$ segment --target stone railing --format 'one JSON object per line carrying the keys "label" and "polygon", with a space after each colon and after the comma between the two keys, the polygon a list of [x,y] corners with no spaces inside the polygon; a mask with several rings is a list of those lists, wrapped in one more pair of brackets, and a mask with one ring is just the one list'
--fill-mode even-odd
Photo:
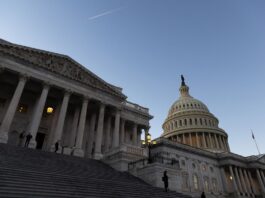
{"label": "stone railing", "polygon": [[126,144],[124,144],[120,145],[121,146],[115,148],[104,154],[105,158],[108,158],[106,157],[111,156],[117,153],[122,152],[130,154],[132,154],[145,157],[147,156],[147,153],[145,149],[140,147],[135,146]]}
{"label": "stone railing", "polygon": [[174,158],[170,158],[159,156],[152,156],[149,161],[148,158],[145,158],[132,162],[131,161],[128,165],[128,170],[132,170],[138,168],[142,168],[146,166],[148,164],[157,163],[165,165],[167,167],[176,168],[180,168],[179,161],[175,160]]}
{"label": "stone railing", "polygon": [[141,106],[137,104],[131,102],[125,101],[124,104],[125,106],[131,108],[145,113],[149,113],[149,109]]}

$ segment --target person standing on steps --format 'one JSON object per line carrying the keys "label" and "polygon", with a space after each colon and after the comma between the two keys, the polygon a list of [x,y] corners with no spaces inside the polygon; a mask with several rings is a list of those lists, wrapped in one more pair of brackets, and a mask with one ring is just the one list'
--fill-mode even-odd
{"label": "person standing on steps", "polygon": [[24,147],[28,147],[29,144],[32,137],[33,136],[29,133],[26,137],[26,139]]}
{"label": "person standing on steps", "polygon": [[206,198],[204,191],[203,193],[202,191],[201,198]]}
{"label": "person standing on steps", "polygon": [[169,191],[168,190],[168,180],[167,171],[164,171],[164,176],[163,174],[162,180],[164,183],[165,192]]}
{"label": "person standing on steps", "polygon": [[56,141],[55,146],[55,151],[54,151],[56,154],[59,148],[59,141]]}

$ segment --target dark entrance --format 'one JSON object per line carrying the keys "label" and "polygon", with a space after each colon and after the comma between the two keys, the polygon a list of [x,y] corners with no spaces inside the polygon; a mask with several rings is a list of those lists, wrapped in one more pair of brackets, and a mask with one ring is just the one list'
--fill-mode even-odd
{"label": "dark entrance", "polygon": [[45,138],[45,134],[43,133],[37,133],[36,138],[36,142],[37,144],[36,149],[42,149],[43,143]]}

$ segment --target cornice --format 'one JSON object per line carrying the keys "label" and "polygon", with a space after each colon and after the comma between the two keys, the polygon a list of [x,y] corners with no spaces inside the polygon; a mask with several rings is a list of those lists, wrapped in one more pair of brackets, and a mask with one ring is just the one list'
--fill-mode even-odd
{"label": "cornice", "polygon": [[0,52],[5,54],[16,58],[21,59],[30,63],[36,65],[45,69],[52,72],[87,85],[101,90],[124,100],[124,99],[128,98],[114,86],[109,84],[97,76],[80,64],[75,61],[71,58],[67,56],[42,50],[32,48],[18,45],[9,43],[0,43]]}

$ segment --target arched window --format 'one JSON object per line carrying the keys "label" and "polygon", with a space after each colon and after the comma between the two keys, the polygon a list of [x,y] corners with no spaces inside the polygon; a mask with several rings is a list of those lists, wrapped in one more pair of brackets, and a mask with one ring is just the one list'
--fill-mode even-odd
{"label": "arched window", "polygon": [[182,125],[182,120],[180,120],[179,122],[180,128]]}
{"label": "arched window", "polygon": [[171,130],[173,130],[173,122],[171,122]]}
{"label": "arched window", "polygon": [[193,185],[195,190],[199,190],[199,186],[198,177],[196,174],[193,174]]}
{"label": "arched window", "polygon": [[184,119],[184,125],[187,126],[187,119]]}
{"label": "arched window", "polygon": [[179,127],[178,126],[178,124],[176,120],[175,122],[175,128]]}
{"label": "arched window", "polygon": [[208,177],[204,177],[204,188],[205,192],[209,192],[209,178]]}
{"label": "arched window", "polygon": [[195,125],[197,125],[197,118],[195,118]]}
{"label": "arched window", "polygon": [[182,174],[182,189],[185,190],[189,188],[188,179],[188,173],[184,172]]}
{"label": "arched window", "polygon": [[217,192],[217,179],[216,178],[212,178],[212,188],[214,189],[211,189],[215,192]]}
{"label": "arched window", "polygon": [[205,119],[204,119],[206,127],[207,125],[207,120]]}
{"label": "arched window", "polygon": [[202,119],[200,117],[200,123],[202,126]]}
{"label": "arched window", "polygon": [[188,120],[191,122],[188,124],[192,125],[192,119]]}

